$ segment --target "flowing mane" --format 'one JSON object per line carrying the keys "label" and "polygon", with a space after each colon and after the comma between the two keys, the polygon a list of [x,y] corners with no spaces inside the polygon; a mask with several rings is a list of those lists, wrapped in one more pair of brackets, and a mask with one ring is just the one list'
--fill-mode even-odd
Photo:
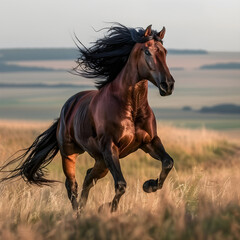
{"label": "flowing mane", "polygon": [[77,66],[73,69],[76,74],[88,78],[98,78],[95,82],[96,87],[99,89],[115,79],[116,77],[125,65],[131,52],[133,48],[136,43],[143,43],[153,39],[163,42],[157,35],[157,31],[152,30],[151,35],[149,36],[144,36],[144,32],[145,32],[143,28],[128,28],[125,26],[117,23],[109,28],[107,28],[107,32],[105,36],[93,43],[91,47],[87,48],[77,39],[81,47],[78,45],[80,55],[76,62]]}

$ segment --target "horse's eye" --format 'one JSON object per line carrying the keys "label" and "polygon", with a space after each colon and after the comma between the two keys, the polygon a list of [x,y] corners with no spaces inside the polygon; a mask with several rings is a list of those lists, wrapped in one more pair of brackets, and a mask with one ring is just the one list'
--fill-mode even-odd
{"label": "horse's eye", "polygon": [[145,53],[146,55],[151,56],[151,54],[147,48],[145,51]]}

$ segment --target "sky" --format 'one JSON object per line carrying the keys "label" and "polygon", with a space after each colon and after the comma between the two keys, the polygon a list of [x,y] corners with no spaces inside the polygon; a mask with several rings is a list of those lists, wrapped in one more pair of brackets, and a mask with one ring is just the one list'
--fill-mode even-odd
{"label": "sky", "polygon": [[167,48],[184,49],[202,49],[210,51],[240,51],[240,0],[128,0],[60,0],[0,0],[0,48],[16,48],[75,47],[73,39],[75,33],[82,42],[88,46],[89,42],[95,41],[103,33],[94,32],[93,28],[97,30],[110,25],[109,22],[119,22],[129,27],[146,27],[151,24],[155,30],[160,30],[164,25],[166,29],[164,44]]}

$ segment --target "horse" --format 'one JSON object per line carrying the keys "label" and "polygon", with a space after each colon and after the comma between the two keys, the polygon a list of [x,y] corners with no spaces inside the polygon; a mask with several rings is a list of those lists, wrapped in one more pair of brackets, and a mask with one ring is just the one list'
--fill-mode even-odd
{"label": "horse", "polygon": [[[167,96],[172,94],[175,80],[172,76],[166,63],[167,50],[163,46],[163,40],[165,33],[165,27],[159,32],[152,30],[151,25],[146,28],[129,28],[117,23],[108,28],[104,37],[96,41],[87,49],[77,37],[79,56],[76,61],[77,65],[73,70],[75,74],[89,78],[96,78],[96,90],[82,91],[69,98],[63,106],[60,115],[50,127],[35,139],[31,146],[25,149],[22,154],[1,167],[1,171],[12,164],[19,164],[12,170],[8,170],[8,175],[0,180],[1,182],[21,177],[29,184],[48,185],[56,181],[47,179],[45,175],[46,168],[60,150],[63,170],[66,177],[65,185],[67,190],[68,197],[72,205],[73,211],[82,212],[88,200],[89,191],[97,181],[105,176],[110,170],[115,184],[115,195],[112,201],[107,204],[112,212],[116,211],[121,197],[126,191],[126,182],[122,173],[119,160],[140,149],[162,163],[162,168],[158,178],[146,181],[143,185],[143,190],[148,193],[161,189],[166,178],[173,166],[174,162],[172,158],[166,151],[157,133],[156,119],[147,99],[148,89],[148,81],[157,87],[161,96]],[[80,199],[78,202],[78,185],[75,174],[75,166],[77,156],[86,152],[96,160],[93,167],[87,170],[81,193]]]}

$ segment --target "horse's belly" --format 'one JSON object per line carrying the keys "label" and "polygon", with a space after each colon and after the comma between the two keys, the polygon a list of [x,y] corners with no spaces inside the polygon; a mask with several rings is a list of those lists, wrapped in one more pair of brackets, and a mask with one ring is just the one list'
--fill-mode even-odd
{"label": "horse's belly", "polygon": [[[151,138],[149,134],[145,131],[141,129],[138,129],[135,133],[127,134],[123,135],[119,141],[114,143],[118,146],[119,152],[119,158],[123,158],[139,149],[143,144],[148,144],[151,140]],[[97,138],[90,136],[86,138],[83,139],[85,140],[81,142],[81,147],[86,151],[94,158],[100,158],[102,157],[102,153],[99,146],[98,138]]]}

